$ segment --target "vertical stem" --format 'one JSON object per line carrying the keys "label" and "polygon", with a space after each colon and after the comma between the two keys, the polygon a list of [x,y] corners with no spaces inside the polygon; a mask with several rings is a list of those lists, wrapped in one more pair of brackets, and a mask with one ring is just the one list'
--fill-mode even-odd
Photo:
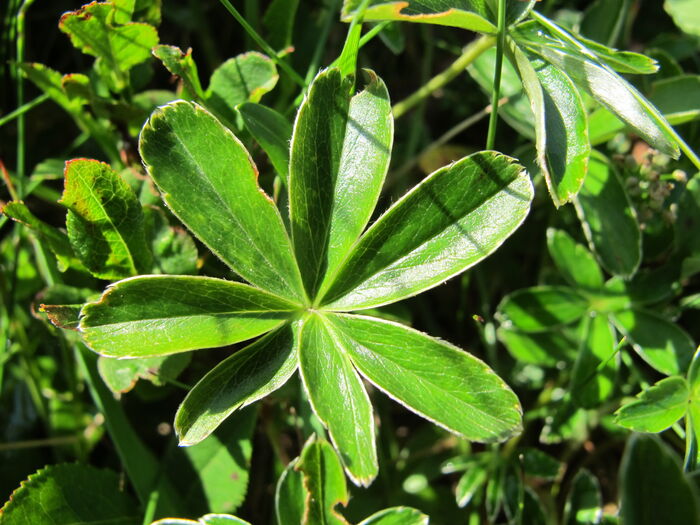
{"label": "vertical stem", "polygon": [[697,436],[695,433],[692,418],[689,413],[686,417],[685,433],[686,431],[686,450],[684,462],[684,472],[691,473],[697,468],[698,446]]}
{"label": "vertical stem", "polygon": [[486,149],[490,150],[494,148],[495,139],[498,116],[498,102],[500,98],[500,89],[502,65],[506,31],[506,0],[499,0],[498,7],[498,23],[497,50],[493,89],[492,90],[492,101],[491,103],[492,111],[490,115],[488,132],[486,145]]}
{"label": "vertical stem", "polygon": [[[25,16],[28,9],[35,0],[24,0],[18,11],[16,22],[17,31],[15,72],[16,76],[17,107],[22,107],[24,104],[24,80],[23,76],[19,70],[18,64],[24,63],[25,35]],[[24,194],[25,158],[25,124],[24,113],[17,116],[16,184],[19,197],[22,198]]]}

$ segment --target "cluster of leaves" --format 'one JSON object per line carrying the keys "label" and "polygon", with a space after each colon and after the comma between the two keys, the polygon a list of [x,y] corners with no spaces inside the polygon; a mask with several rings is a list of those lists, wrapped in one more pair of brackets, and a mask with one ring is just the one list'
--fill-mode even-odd
{"label": "cluster of leaves", "polygon": [[[0,513],[0,524],[26,523],[29,516],[49,516],[52,522],[248,523],[232,515],[245,500],[256,424],[266,432],[277,459],[275,508],[278,523],[427,524],[428,516],[408,506],[382,506],[370,492],[354,492],[351,502],[345,476],[364,491],[379,475],[392,505],[403,502],[430,510],[433,518],[474,522],[550,523],[562,507],[564,523],[619,523],[602,505],[616,497],[602,493],[595,464],[576,469],[547,445],[593,448],[597,431],[617,447],[627,436],[625,429],[656,434],[667,430],[667,443],[686,442],[684,468],[678,465],[677,452],[655,437],[631,436],[619,472],[620,516],[628,523],[697,523],[700,358],[692,336],[676,322],[678,314],[698,308],[697,295],[691,293],[700,258],[698,179],[686,175],[700,167],[699,158],[671,125],[692,123],[700,117],[698,76],[684,73],[679,63],[665,50],[647,56],[614,48],[630,20],[629,1],[595,2],[585,13],[563,12],[551,19],[533,10],[536,3],[492,0],[428,1],[345,0],[340,17],[351,24],[339,58],[317,73],[318,51],[305,81],[289,54],[299,2],[271,1],[262,22],[270,46],[227,0],[221,0],[267,55],[253,51],[222,61],[204,89],[191,50],[158,44],[161,10],[158,0],[94,2],[63,15],[59,27],[74,47],[95,59],[89,72],[64,75],[40,63],[19,63],[16,69],[63,109],[109,164],[83,157],[65,161],[61,199],[65,224],[45,220],[30,205],[35,195],[48,195],[46,174],[63,160],[49,159],[15,190],[13,181],[23,175],[6,174],[13,201],[2,204],[6,217],[17,222],[15,242],[25,238],[33,249],[15,252],[2,334],[19,339],[6,355],[18,354],[24,374],[49,366],[42,382],[30,382],[29,390],[35,405],[53,415],[67,409],[80,414],[61,430],[101,427],[92,417],[92,405],[105,416],[104,424],[139,504],[112,472],[74,464],[48,467],[29,477]],[[457,61],[497,104],[499,92],[508,99],[497,112],[522,140],[508,150],[520,159],[484,150],[441,164],[379,216],[375,210],[389,169],[395,129],[387,86],[372,69],[359,70],[362,22],[377,22],[374,32],[396,53],[403,51],[401,21],[450,26],[484,34]],[[492,254],[524,223],[535,196],[545,186],[558,213],[542,218],[549,198],[534,201],[535,216],[550,256],[539,261],[534,283],[497,267],[463,274],[462,295],[475,274],[482,306],[481,339],[487,361],[408,326],[417,317],[385,306],[416,296],[477,265]],[[183,449],[168,449],[159,458],[130,421],[118,397],[134,389],[140,397],[172,400],[174,385],[189,390],[175,417],[175,440]],[[62,344],[70,393],[61,398],[56,365],[31,364],[20,303],[23,296],[41,304],[34,313]],[[409,425],[415,435],[399,453],[390,410],[378,390],[430,422]],[[212,366],[189,352],[238,344],[259,337]],[[147,89],[157,60],[178,82],[177,91]],[[694,43],[698,25],[680,15],[682,2],[667,1],[667,10]],[[100,441],[101,430],[65,458],[85,459]],[[511,356],[506,365],[494,351],[500,341]],[[93,401],[77,403],[83,381]],[[117,494],[107,505],[83,504]],[[202,516],[197,522],[165,515]],[[282,444],[293,433],[297,449]],[[46,408],[41,392],[54,392]]]}

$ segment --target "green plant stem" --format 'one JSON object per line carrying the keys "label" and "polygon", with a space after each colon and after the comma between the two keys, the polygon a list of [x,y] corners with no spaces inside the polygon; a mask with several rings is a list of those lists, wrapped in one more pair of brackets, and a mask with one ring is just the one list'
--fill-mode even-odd
{"label": "green plant stem", "polygon": [[221,4],[225,7],[251,37],[270,58],[298,84],[304,89],[308,83],[284,61],[279,58],[275,50],[265,41],[233,6],[229,0],[219,0]]}
{"label": "green plant stem", "polygon": [[[32,4],[34,0],[24,0],[17,13],[16,25],[17,31],[16,54],[16,62],[15,66],[16,76],[16,85],[17,105],[20,109],[24,104],[24,79],[22,74],[20,73],[18,65],[24,62],[25,39],[25,20],[26,12]],[[24,115],[22,112],[17,118],[16,184],[19,196],[21,199],[23,195],[25,168],[25,124]]]}
{"label": "green plant stem", "polygon": [[308,85],[316,74],[319,67],[322,54],[325,48],[330,31],[331,26],[334,20],[333,14],[339,9],[339,1],[337,0],[326,10],[322,24],[321,29],[312,58],[309,64],[306,75],[305,85]]}
{"label": "green plant stem", "polygon": [[[498,24],[497,49],[494,79],[492,90],[492,107],[497,107],[500,96],[500,90],[503,56],[505,44],[506,28],[506,4],[505,0],[499,0],[498,9]],[[498,111],[492,111],[490,115],[486,145],[486,149],[490,150],[494,148],[498,116]]]}
{"label": "green plant stem", "polygon": [[31,101],[24,104],[1,118],[0,119],[0,127],[1,127],[22,115],[49,99],[49,95],[45,93],[37,97]]}
{"label": "green plant stem", "polygon": [[686,418],[686,449],[684,463],[684,471],[688,473],[692,472],[697,468],[698,446],[697,438],[689,414]]}
{"label": "green plant stem", "polygon": [[446,69],[431,79],[419,89],[407,98],[397,103],[393,106],[392,111],[395,119],[398,119],[428,96],[444,86],[463,72],[465,68],[496,43],[496,38],[492,36],[486,35],[479,38],[466,47],[461,55]]}

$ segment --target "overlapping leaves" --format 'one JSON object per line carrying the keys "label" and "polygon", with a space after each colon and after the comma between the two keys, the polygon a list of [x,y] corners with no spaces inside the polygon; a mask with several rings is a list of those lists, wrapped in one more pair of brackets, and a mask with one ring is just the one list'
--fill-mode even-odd
{"label": "overlapping leaves", "polygon": [[224,346],[270,332],[220,363],[192,389],[176,415],[176,429],[183,444],[194,444],[205,438],[232,412],[278,389],[299,367],[312,406],[327,428],[351,479],[367,486],[377,474],[372,408],[360,377],[367,379],[412,410],[462,436],[475,441],[503,440],[520,429],[521,410],[516,396],[483,362],[451,345],[395,323],[345,312],[395,302],[433,287],[472,266],[494,251],[525,220],[532,197],[532,187],[526,172],[511,159],[495,152],[479,152],[435,172],[387,211],[363,234],[377,201],[389,161],[393,131],[389,99],[384,83],[370,71],[363,90],[353,96],[349,81],[335,68],[318,74],[296,118],[289,162],[289,235],[276,205],[257,185],[257,171],[244,147],[227,127],[198,105],[181,101],[159,108],[143,129],[139,143],[143,160],[169,207],[202,242],[250,285],[203,277],[143,276],[114,283],[98,301],[84,306],[79,327],[86,340],[96,352],[118,357],[152,357],[201,348]]}

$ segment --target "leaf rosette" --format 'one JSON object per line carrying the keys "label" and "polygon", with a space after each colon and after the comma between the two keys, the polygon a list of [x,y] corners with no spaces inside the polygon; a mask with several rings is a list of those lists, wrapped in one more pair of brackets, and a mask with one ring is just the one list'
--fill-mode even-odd
{"label": "leaf rosette", "polygon": [[140,150],[145,166],[161,192],[165,203],[196,237],[247,283],[195,276],[139,276],[116,282],[96,301],[83,306],[79,328],[90,348],[103,355],[124,358],[144,358],[228,345],[263,336],[219,363],[190,391],[177,412],[175,426],[182,445],[193,445],[208,436],[229,414],[277,390],[298,370],[314,411],[325,426],[350,478],[358,485],[369,485],[378,471],[372,407],[363,379],[421,416],[469,440],[486,442],[506,439],[521,429],[521,407],[515,394],[484,362],[452,345],[397,323],[350,312],[386,305],[423,292],[468,269],[495,251],[526,218],[534,192],[526,171],[512,159],[494,151],[478,152],[432,173],[368,227],[388,168],[393,138],[391,107],[385,84],[369,70],[362,90],[352,93],[353,79],[332,68],[318,73],[295,119],[287,168],[276,164],[277,171],[288,172],[288,222],[258,184],[257,170],[243,144],[208,111],[194,103],[178,101],[156,109],[140,134]]}

